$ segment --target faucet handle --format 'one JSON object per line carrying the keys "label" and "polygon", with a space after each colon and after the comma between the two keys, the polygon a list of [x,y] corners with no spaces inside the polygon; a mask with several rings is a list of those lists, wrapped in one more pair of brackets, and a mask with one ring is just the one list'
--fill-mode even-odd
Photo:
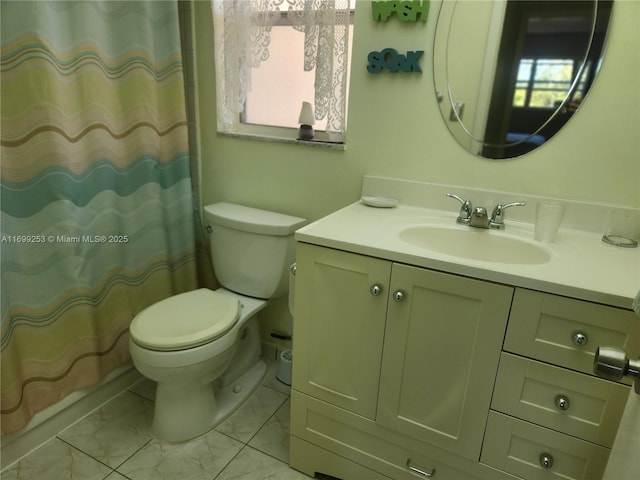
{"label": "faucet handle", "polygon": [[505,228],[504,221],[504,210],[511,207],[516,206],[524,206],[527,204],[524,202],[514,202],[505,205],[501,204],[497,204],[492,213],[490,221],[490,227],[493,228],[501,229],[501,230]]}
{"label": "faucet handle", "polygon": [[462,224],[469,224],[471,221],[472,212],[473,208],[472,203],[468,200],[466,200],[457,195],[450,193],[445,194],[451,198],[453,198],[461,202],[461,206],[458,218],[456,220],[457,223]]}

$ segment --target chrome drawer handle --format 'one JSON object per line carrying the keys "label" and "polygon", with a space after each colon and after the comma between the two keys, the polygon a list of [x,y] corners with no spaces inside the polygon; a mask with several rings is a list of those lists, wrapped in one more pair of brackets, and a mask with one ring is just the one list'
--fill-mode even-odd
{"label": "chrome drawer handle", "polygon": [[409,470],[422,476],[429,478],[434,476],[436,472],[436,470],[434,469],[427,471],[422,470],[413,466],[410,459],[407,459],[406,465]]}
{"label": "chrome drawer handle", "polygon": [[557,395],[555,398],[555,406],[560,410],[564,411],[568,410],[570,406],[570,402],[569,398],[563,395]]}
{"label": "chrome drawer handle", "polygon": [[552,455],[547,453],[542,453],[539,458],[540,465],[545,469],[551,469],[553,465],[554,461]]}
{"label": "chrome drawer handle", "polygon": [[581,347],[587,344],[588,342],[588,338],[586,334],[582,332],[578,331],[573,334],[572,339],[573,343],[577,346]]}

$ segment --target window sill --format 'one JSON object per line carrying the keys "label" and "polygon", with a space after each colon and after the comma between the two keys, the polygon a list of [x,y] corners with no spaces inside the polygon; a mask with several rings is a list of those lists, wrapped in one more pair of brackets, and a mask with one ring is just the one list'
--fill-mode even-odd
{"label": "window sill", "polygon": [[319,139],[313,140],[299,140],[294,138],[271,135],[249,133],[229,132],[219,132],[218,133],[223,136],[248,140],[264,141],[268,142],[300,145],[317,148],[323,148],[333,150],[345,150],[347,146],[343,143],[340,143],[325,141]]}

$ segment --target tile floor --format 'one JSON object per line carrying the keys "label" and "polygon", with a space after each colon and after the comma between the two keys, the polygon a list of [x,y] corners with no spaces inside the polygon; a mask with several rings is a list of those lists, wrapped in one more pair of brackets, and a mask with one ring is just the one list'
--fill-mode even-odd
{"label": "tile floor", "polygon": [[147,480],[260,480],[264,479],[285,480],[304,480],[310,478],[288,467],[289,427],[289,391],[275,379],[273,364],[265,379],[250,399],[231,416],[210,432],[191,441],[179,444],[161,443],[152,436],[151,425],[155,384],[145,379],[126,390],[101,407],[57,435],[32,453],[0,473],[2,480]]}

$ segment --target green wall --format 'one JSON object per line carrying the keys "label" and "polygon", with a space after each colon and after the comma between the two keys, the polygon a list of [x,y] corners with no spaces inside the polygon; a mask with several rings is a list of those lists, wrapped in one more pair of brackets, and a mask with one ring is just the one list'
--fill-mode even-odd
{"label": "green wall", "polygon": [[[209,2],[195,2],[196,38],[202,167],[202,195],[204,203],[226,200],[315,219],[359,199],[362,175],[367,174],[556,197],[640,207],[640,0],[616,0],[608,46],[601,72],[580,111],[564,129],[546,145],[526,156],[506,161],[491,161],[477,158],[466,152],[453,140],[442,120],[434,97],[431,58],[438,2],[432,0],[429,22],[404,23],[392,18],[385,22],[372,22],[370,1],[358,0],[356,9],[347,141],[346,150],[340,151],[219,136],[216,131],[215,79]],[[421,49],[426,52],[420,61],[424,74],[370,74],[366,71],[367,53],[391,46],[401,52]]]}
{"label": "green wall", "polygon": [[[608,46],[601,72],[579,112],[566,127],[547,144],[527,156],[507,161],[491,161],[475,157],[463,150],[451,136],[443,122],[435,100],[431,59],[438,1],[432,0],[429,21],[405,24],[395,19],[382,23],[372,22],[370,1],[358,0],[356,9],[347,141],[346,150],[342,151],[219,136],[216,131],[215,75],[213,63],[213,42],[209,2],[195,0],[196,93],[198,98],[203,204],[226,201],[282,212],[314,220],[359,199],[362,176],[368,174],[585,201],[640,207],[640,0],[616,0]],[[389,47],[403,52],[423,49],[425,53],[420,61],[424,74],[369,74],[366,69],[368,52]],[[268,341],[271,331],[289,332],[291,320],[284,297],[274,301],[261,315],[262,336]]]}

